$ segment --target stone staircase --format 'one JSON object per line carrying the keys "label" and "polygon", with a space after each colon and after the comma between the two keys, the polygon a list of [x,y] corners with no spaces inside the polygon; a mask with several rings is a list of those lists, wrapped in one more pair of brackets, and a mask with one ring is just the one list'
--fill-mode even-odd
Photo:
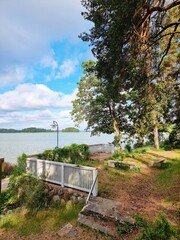
{"label": "stone staircase", "polygon": [[120,203],[118,202],[103,198],[97,197],[92,197],[88,203],[88,204],[84,206],[79,215],[78,220],[79,224],[84,225],[103,233],[107,235],[109,235],[113,237],[113,239],[119,239],[118,237],[117,230],[117,226],[121,224],[134,224],[134,220],[127,214],[124,212],[122,207]]}

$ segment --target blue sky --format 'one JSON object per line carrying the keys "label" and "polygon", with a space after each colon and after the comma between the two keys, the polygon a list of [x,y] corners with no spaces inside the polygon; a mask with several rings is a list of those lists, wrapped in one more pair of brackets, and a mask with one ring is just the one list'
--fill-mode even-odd
{"label": "blue sky", "polygon": [[[88,43],[84,43],[78,36],[82,32],[87,32],[91,24],[84,20],[80,13],[84,10],[79,0],[30,0],[0,0],[0,128],[11,128],[20,129],[33,126],[38,127],[50,128],[50,124],[54,120],[58,121],[60,128],[74,126],[70,114],[72,107],[71,101],[74,99],[77,91],[77,83],[80,79],[82,75],[82,71],[81,66],[82,62],[93,58]],[[86,124],[84,123],[80,127],[82,130]]]}

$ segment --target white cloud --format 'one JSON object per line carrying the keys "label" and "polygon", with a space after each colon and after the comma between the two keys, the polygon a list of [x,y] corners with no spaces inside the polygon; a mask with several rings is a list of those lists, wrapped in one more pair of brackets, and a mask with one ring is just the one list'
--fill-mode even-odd
{"label": "white cloud", "polygon": [[73,74],[76,68],[76,65],[79,63],[77,62],[79,61],[75,60],[68,59],[66,60],[61,64],[63,65],[60,65],[59,70],[55,76],[56,79],[60,79],[68,77],[72,74]]}
{"label": "white cloud", "polygon": [[64,94],[61,96],[61,100],[59,101],[59,105],[62,107],[72,107],[72,102],[75,98],[76,97],[77,89],[76,89],[71,93],[73,94]]}
{"label": "white cloud", "polygon": [[72,94],[65,94],[58,92],[53,91],[46,86],[42,84],[32,84],[28,83],[30,84],[23,84],[18,86],[15,90],[7,92],[3,94],[0,94],[0,111],[13,111],[19,109],[19,110],[30,109],[37,109],[50,108],[71,107],[72,105],[71,101],[75,98],[76,92],[75,90]]}
{"label": "white cloud", "polygon": [[10,69],[7,69],[3,72],[0,73],[0,87],[2,87],[10,85],[15,85],[20,83],[24,81],[26,76],[26,72],[24,68],[22,67],[14,67]]}
{"label": "white cloud", "polygon": [[41,62],[41,66],[45,68],[50,68],[54,70],[55,69],[59,66],[58,65],[57,60],[56,62],[52,56],[46,56],[42,58]]}

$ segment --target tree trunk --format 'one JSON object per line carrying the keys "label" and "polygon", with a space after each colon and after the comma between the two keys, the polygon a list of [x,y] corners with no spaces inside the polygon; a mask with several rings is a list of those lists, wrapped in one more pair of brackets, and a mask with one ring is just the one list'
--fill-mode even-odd
{"label": "tree trunk", "polygon": [[153,134],[154,132],[154,145],[156,149],[159,149],[159,137],[158,128],[156,124],[154,127]]}
{"label": "tree trunk", "polygon": [[121,153],[122,153],[122,147],[121,140],[121,136],[117,121],[114,117],[113,122],[113,127],[115,132],[115,136],[116,140],[115,138],[117,144],[118,152]]}

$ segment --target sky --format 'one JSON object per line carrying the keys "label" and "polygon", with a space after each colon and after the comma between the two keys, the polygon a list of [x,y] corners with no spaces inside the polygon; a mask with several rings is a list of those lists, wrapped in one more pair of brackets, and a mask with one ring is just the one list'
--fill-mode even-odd
{"label": "sky", "polygon": [[[88,32],[91,24],[84,20],[81,14],[84,10],[79,0],[0,0],[0,128],[8,128],[21,129],[29,127],[37,127],[49,129],[53,120],[57,121],[60,129],[68,127],[74,127],[75,123],[72,120],[70,113],[72,109],[72,101],[75,97],[77,92],[77,83],[80,79],[82,75],[82,70],[81,66],[82,62],[93,58],[89,44],[82,41],[78,36],[81,32]],[[87,124],[83,123],[79,128],[83,130]]]}

